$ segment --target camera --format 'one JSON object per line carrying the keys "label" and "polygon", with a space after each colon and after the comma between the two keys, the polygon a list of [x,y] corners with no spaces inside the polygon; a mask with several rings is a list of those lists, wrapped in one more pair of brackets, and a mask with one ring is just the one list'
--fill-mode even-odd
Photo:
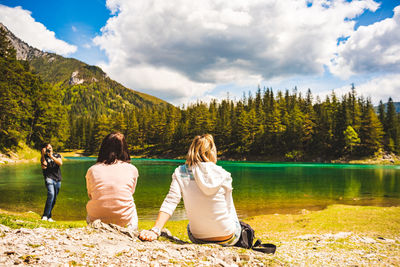
{"label": "camera", "polygon": [[46,154],[48,154],[52,151],[50,149],[46,149]]}

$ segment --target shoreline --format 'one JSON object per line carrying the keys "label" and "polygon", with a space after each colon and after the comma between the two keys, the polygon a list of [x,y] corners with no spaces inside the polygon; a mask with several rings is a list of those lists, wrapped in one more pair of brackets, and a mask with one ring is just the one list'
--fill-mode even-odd
{"label": "shoreline", "polygon": [[[318,159],[313,159],[306,161],[291,161],[283,160],[280,158],[275,158],[259,156],[246,157],[236,156],[230,156],[220,155],[217,160],[226,161],[233,161],[252,162],[275,163],[303,163],[308,164],[317,163],[340,164],[354,164],[377,165],[400,165],[400,156],[394,154],[381,151],[375,155],[367,158],[345,158],[328,160]],[[172,160],[183,160],[186,158],[183,156],[173,156],[165,154],[159,155],[149,155],[145,153],[140,154],[136,154],[133,152],[131,156],[132,159],[149,159]],[[74,151],[62,152],[59,153],[64,157],[97,157],[97,155],[84,155],[82,150],[72,150]]]}
{"label": "shoreline", "polygon": [[[272,243],[277,245],[277,252],[273,255],[237,248],[225,248],[215,245],[178,244],[163,238],[155,242],[141,242],[134,236],[128,237],[121,231],[114,231],[107,226],[98,228],[86,226],[86,222],[82,221],[72,223],[59,221],[52,223],[40,221],[40,215],[33,213],[8,213],[0,210],[0,256],[0,265],[20,264],[45,265],[117,265],[172,266],[190,265],[201,266],[283,266],[314,265],[320,266],[367,265],[390,265],[398,266],[400,262],[400,207],[369,207],[338,205],[333,205],[322,211],[310,211],[297,215],[261,215],[245,219],[255,230],[256,237],[262,239],[263,243]],[[172,235],[184,241],[188,241],[186,230],[187,221],[169,221],[166,226]],[[139,221],[139,229],[148,229],[152,227],[153,221]]]}
{"label": "shoreline", "polygon": [[[400,156],[394,155],[389,158],[379,157],[374,157],[355,159],[347,159],[349,160],[339,159],[327,161],[322,160],[298,161],[294,161],[276,160],[269,158],[265,158],[259,157],[251,158],[229,157],[222,156],[218,158],[218,161],[225,161],[229,162],[231,161],[244,162],[267,163],[274,163],[313,164],[351,164],[358,165],[356,164],[365,165],[400,165]],[[170,157],[156,156],[136,155],[132,155],[130,159],[143,159],[166,160],[185,160],[185,158],[181,156],[177,157]],[[96,158],[98,155],[82,155],[82,154],[67,152],[69,153],[59,152],[64,157],[83,157]]]}
{"label": "shoreline", "polygon": [[[279,161],[257,160],[248,160],[234,159],[230,158],[228,159],[219,159],[219,161],[233,162],[237,161],[238,162],[266,163],[276,163],[299,164],[334,164],[341,165],[339,164],[360,165],[365,165],[388,166],[396,166],[400,165],[400,159],[393,162],[389,160],[376,160],[372,158],[368,159],[350,160],[346,161],[340,160],[334,160],[330,162],[322,161]],[[5,166],[13,166],[21,164],[34,163],[40,164],[40,159],[36,158],[26,159],[16,159],[7,157],[3,157],[1,153],[0,158],[0,167]],[[138,156],[130,158],[134,160],[137,159],[143,159],[166,160],[185,160],[182,158],[176,158],[148,157],[143,157]],[[82,157],[97,158],[94,156],[80,156],[62,156],[64,161],[69,161],[68,157],[74,157],[78,158]]]}
{"label": "shoreline", "polygon": [[[373,165],[400,165],[400,156],[394,154],[380,151],[381,152],[367,158],[344,158],[328,160],[317,159],[313,159],[306,161],[289,161],[276,158],[257,156],[246,157],[224,156],[226,155],[219,156],[219,160],[224,161],[260,162],[267,163],[288,163],[311,164],[315,163],[340,164],[350,164]],[[25,163],[39,163],[40,159],[40,152],[23,145],[20,150],[7,152],[8,155],[0,153],[0,167],[3,166]],[[131,159],[149,159],[172,160],[181,160],[185,158],[182,156],[158,155],[136,154],[132,153]],[[84,155],[83,150],[72,150],[68,151],[59,152],[62,156],[64,161],[69,157],[97,157],[97,155]]]}

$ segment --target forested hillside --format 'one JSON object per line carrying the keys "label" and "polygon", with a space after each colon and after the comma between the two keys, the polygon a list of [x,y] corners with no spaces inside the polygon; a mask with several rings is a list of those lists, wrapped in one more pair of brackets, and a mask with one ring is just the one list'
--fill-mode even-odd
{"label": "forested hillside", "polygon": [[[32,130],[32,134],[25,135],[24,131],[14,133],[19,138],[11,138],[13,132],[12,127],[26,129],[22,121],[13,119],[4,113],[4,121],[8,121],[9,125],[3,121],[1,126],[4,135],[10,137],[8,141],[1,142],[2,150],[14,146],[20,141],[25,141],[30,145],[37,148],[44,141],[51,141],[58,148],[72,147],[75,142],[70,130],[76,123],[86,117],[95,120],[102,114],[112,115],[113,113],[126,111],[136,108],[152,107],[156,105],[164,106],[171,105],[164,101],[149,95],[128,89],[111,79],[97,66],[91,66],[72,58],[67,58],[51,53],[43,52],[26,44],[0,23],[1,37],[0,41],[4,51],[2,56],[4,72],[9,74],[2,76],[2,101],[6,106],[8,101],[16,101],[16,108],[22,109],[28,117],[35,113],[37,117],[35,121],[46,120],[41,113],[35,112],[25,108],[21,102],[33,101],[35,95],[28,90],[35,90],[44,95],[39,99],[51,98],[51,101],[38,104],[39,109],[48,106],[58,111],[63,127],[54,128],[44,127],[45,134],[40,133],[37,138],[29,137],[38,131]],[[37,80],[39,84],[47,89],[42,88],[36,89],[30,87],[27,78],[27,74]],[[7,91],[14,92],[13,100],[5,96]],[[14,116],[24,116],[16,110],[11,109]],[[23,83],[26,87],[19,87],[17,83]],[[20,70],[18,66],[23,67],[24,73]],[[18,98],[20,91],[22,95]]]}
{"label": "forested hillside", "polygon": [[34,74],[30,71],[30,67],[28,61],[18,61],[16,58],[16,51],[11,47],[9,42],[6,38],[6,32],[0,28],[0,115],[0,151],[17,146],[19,142],[23,142],[33,146],[38,146],[45,140],[51,140],[58,146],[62,146],[69,136],[68,132],[67,109],[61,104],[62,98],[62,94],[61,90],[48,84],[43,82],[39,76]]}
{"label": "forested hillside", "polygon": [[127,107],[133,106],[140,107],[158,105],[167,105],[166,102],[153,96],[132,90],[125,87],[110,78],[98,66],[91,66],[73,58],[66,58],[53,53],[44,52],[30,46],[21,40],[0,23],[0,27],[5,33],[6,38],[11,46],[16,50],[16,56],[17,60],[28,61],[32,72],[39,75],[42,80],[60,89],[63,95],[62,101],[63,105],[67,106],[70,114],[77,115],[85,115],[87,114],[96,115],[100,113],[109,113],[122,110]]}
{"label": "forested hillside", "polygon": [[248,95],[237,101],[229,99],[207,103],[199,102],[180,109],[150,96],[132,91],[109,79],[101,69],[73,59],[66,59],[53,54],[47,54],[25,61],[16,59],[16,52],[11,46],[6,37],[6,31],[2,30],[0,36],[0,107],[2,111],[0,118],[0,139],[1,149],[9,148],[21,142],[25,142],[33,147],[37,147],[44,141],[50,141],[59,149],[82,149],[89,154],[95,154],[103,137],[110,132],[117,130],[125,134],[130,148],[133,154],[159,157],[171,157],[184,156],[192,138],[197,134],[210,133],[214,135],[220,156],[235,158],[256,158],[286,160],[329,160],[344,157],[356,157],[372,155],[381,149],[396,153],[400,153],[400,115],[396,113],[394,102],[390,98],[386,107],[381,103],[376,113],[370,100],[357,95],[355,87],[347,94],[339,97],[333,93],[322,100],[313,97],[310,90],[305,96],[295,91],[274,91],[270,88],[258,89],[254,96]]}
{"label": "forested hillside", "polygon": [[32,71],[36,73],[46,82],[63,89],[64,94],[63,105],[71,105],[71,113],[79,115],[90,114],[94,115],[100,113],[122,110],[127,106],[133,105],[137,107],[152,106],[156,104],[167,104],[165,101],[146,94],[131,90],[112,80],[97,66],[91,66],[72,58],[67,58],[54,54],[47,54],[41,57],[36,57],[29,60]]}

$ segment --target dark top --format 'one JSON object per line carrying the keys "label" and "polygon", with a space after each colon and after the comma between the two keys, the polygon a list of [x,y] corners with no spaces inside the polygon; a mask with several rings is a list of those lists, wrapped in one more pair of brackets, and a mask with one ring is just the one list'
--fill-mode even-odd
{"label": "dark top", "polygon": [[[44,171],[43,172],[44,178],[50,178],[56,181],[61,181],[61,179],[62,179],[60,166],[57,165],[54,160],[53,160],[46,154],[44,157],[44,158],[47,163],[47,168],[42,170]],[[53,153],[54,158],[61,158],[61,155],[56,153]]]}

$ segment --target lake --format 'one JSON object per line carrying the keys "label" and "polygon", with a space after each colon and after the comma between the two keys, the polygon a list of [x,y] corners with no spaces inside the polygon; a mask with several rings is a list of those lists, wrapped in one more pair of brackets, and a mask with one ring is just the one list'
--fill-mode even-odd
{"label": "lake", "polygon": [[[255,215],[277,213],[284,214],[288,213],[295,214],[300,212],[304,209],[311,210],[320,210],[331,204],[366,205],[381,206],[400,206],[400,166],[351,165],[347,164],[316,164],[243,162],[221,161],[217,163],[231,173],[233,178],[233,197],[239,217],[243,218]],[[15,211],[32,211],[42,214],[47,193],[39,164],[18,164],[0,167],[0,209]],[[134,197],[138,212],[139,219],[155,219],[162,201],[168,192],[173,170],[184,161],[180,160],[167,160],[133,159],[132,163],[138,168],[140,174]],[[84,220],[86,216],[85,206],[88,200],[86,190],[85,174],[88,168],[95,163],[95,159],[89,158],[71,158],[63,162],[62,171],[63,179],[60,193],[53,214],[54,220]],[[186,219],[182,201],[178,206],[172,219],[177,220]]]}

